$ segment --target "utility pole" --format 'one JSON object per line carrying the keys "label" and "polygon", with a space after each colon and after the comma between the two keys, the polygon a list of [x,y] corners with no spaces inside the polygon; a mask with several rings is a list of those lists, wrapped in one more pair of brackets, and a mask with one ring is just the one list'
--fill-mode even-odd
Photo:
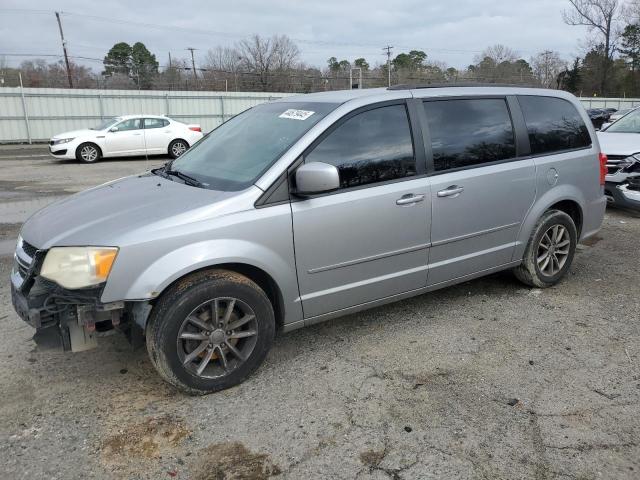
{"label": "utility pole", "polygon": [[390,70],[391,64],[391,51],[393,48],[393,46],[386,45],[388,46],[384,47],[383,46],[383,50],[386,50],[387,60],[388,80],[388,87],[392,86],[391,85],[391,68]]}
{"label": "utility pole", "polygon": [[195,48],[189,47],[186,49],[189,50],[191,53],[192,63],[193,75],[195,80],[197,77],[196,69],[195,65],[194,56],[194,50],[196,50]]}
{"label": "utility pole", "polygon": [[61,38],[66,67],[69,86],[69,88],[73,89],[73,84],[68,55],[66,46],[66,42],[64,38],[63,30],[60,17],[60,13],[56,11],[55,13],[58,25]]}

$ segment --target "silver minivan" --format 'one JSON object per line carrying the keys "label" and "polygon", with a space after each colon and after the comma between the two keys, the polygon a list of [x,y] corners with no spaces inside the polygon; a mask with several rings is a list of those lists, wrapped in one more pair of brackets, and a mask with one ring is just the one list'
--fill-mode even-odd
{"label": "silver minivan", "polygon": [[102,333],[115,329],[124,333],[134,345],[146,344],[152,362],[164,380],[189,393],[213,392],[241,383],[262,363],[278,331],[287,331],[375,306],[407,298],[501,270],[513,269],[517,278],[529,286],[546,287],[556,284],[569,270],[578,242],[599,230],[606,204],[603,192],[606,158],[602,155],[588,116],[575,97],[560,91],[510,87],[428,86],[329,92],[295,96],[256,106],[223,124],[179,158],[158,169],[104,184],[53,204],[32,216],[22,228],[11,276],[13,305],[21,318],[36,328],[36,342],[59,341],[65,350],[78,351],[94,347]]}

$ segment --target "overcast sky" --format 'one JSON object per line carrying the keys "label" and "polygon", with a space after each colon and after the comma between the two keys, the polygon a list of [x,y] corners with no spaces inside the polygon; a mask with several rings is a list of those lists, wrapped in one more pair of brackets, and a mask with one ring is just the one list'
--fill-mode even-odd
{"label": "overcast sky", "polygon": [[[411,0],[380,1],[376,0],[320,0],[309,1],[277,0],[178,1],[64,0],[53,2],[46,0],[1,0],[0,5],[0,54],[61,54],[58,29],[52,7],[64,12],[62,20],[71,56],[101,59],[114,43],[142,41],[157,57],[161,65],[166,64],[169,50],[174,58],[187,57],[186,47],[196,47],[196,61],[204,56],[207,50],[218,45],[228,46],[253,33],[263,35],[286,34],[298,43],[304,61],[315,66],[325,66],[328,56],[351,60],[364,56],[372,66],[384,61],[382,47],[388,44],[394,46],[393,54],[413,49],[424,50],[430,59],[443,61],[458,68],[466,67],[484,47],[498,43],[506,44],[528,60],[536,52],[547,49],[555,50],[568,59],[580,52],[580,40],[586,33],[583,28],[566,26],[562,21],[561,10],[569,3],[562,0]],[[80,63],[100,69],[100,62],[76,59]],[[23,58],[6,56],[10,66],[16,66]],[[25,6],[38,12],[25,11]]]}

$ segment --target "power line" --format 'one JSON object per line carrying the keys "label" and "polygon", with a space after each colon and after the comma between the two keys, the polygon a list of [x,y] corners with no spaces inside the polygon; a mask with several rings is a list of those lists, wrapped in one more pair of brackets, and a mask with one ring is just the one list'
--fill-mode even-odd
{"label": "power line", "polygon": [[[181,31],[209,36],[216,36],[244,38],[248,35],[234,32],[197,29],[177,26],[173,25],[159,24],[147,22],[140,22],[128,20],[65,11],[60,14],[67,16],[81,17],[109,23],[137,26],[164,30]],[[292,40],[298,43],[307,44],[329,46],[335,46],[374,47],[375,43],[343,42],[332,40],[311,40],[300,38],[291,37]],[[457,54],[481,53],[481,50],[450,49],[437,48],[429,48],[428,51]],[[48,12],[45,10],[36,10],[20,9],[21,12],[27,13],[31,12],[36,13]],[[398,48],[405,49],[412,49],[421,47],[399,45]],[[1,12],[6,9],[0,9]]]}
{"label": "power line", "polygon": [[[159,24],[147,22],[140,22],[128,20],[65,11],[60,14],[66,16],[81,17],[103,22],[126,25],[139,26],[163,30],[180,31],[201,35],[227,38],[231,37],[240,38],[246,38],[248,35],[234,32],[206,30],[183,27],[173,25]],[[291,37],[292,40],[298,43],[305,44],[325,46],[336,46],[366,48],[370,48],[376,45],[372,43],[348,42],[343,42],[332,40],[311,40],[300,38]],[[421,49],[427,52],[450,54],[458,54],[465,55],[482,53],[482,50],[470,49],[437,48],[432,47],[426,48],[418,46],[396,45],[396,48],[404,50]],[[52,13],[51,10],[0,8],[0,12],[17,13],[26,13],[41,14]],[[526,49],[515,49],[521,52],[532,54],[537,52]],[[562,55],[569,56],[566,52],[560,52]]]}

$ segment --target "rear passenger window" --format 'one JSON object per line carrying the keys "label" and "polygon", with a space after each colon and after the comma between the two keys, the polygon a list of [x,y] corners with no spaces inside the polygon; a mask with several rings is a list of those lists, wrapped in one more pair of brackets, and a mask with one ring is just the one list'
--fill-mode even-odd
{"label": "rear passenger window", "polygon": [[144,128],[148,129],[155,128],[160,128],[165,126],[169,123],[167,120],[155,118],[145,118],[144,121]]}
{"label": "rear passenger window", "polygon": [[416,175],[416,165],[409,122],[405,105],[392,105],[368,110],[352,117],[340,125],[315,147],[305,158],[305,163],[322,162],[336,166],[339,170],[341,187],[345,188],[387,181]]}
{"label": "rear passenger window", "polygon": [[423,103],[427,117],[431,139],[435,170],[440,171],[475,166],[487,163],[515,158],[516,151],[513,127],[505,99],[461,99],[459,100],[447,100],[429,101]]}
{"label": "rear passenger window", "polygon": [[560,98],[537,96],[517,96],[525,118],[532,154],[538,154],[560,152],[566,150],[589,147],[592,142],[587,127],[575,107],[568,101]]}

